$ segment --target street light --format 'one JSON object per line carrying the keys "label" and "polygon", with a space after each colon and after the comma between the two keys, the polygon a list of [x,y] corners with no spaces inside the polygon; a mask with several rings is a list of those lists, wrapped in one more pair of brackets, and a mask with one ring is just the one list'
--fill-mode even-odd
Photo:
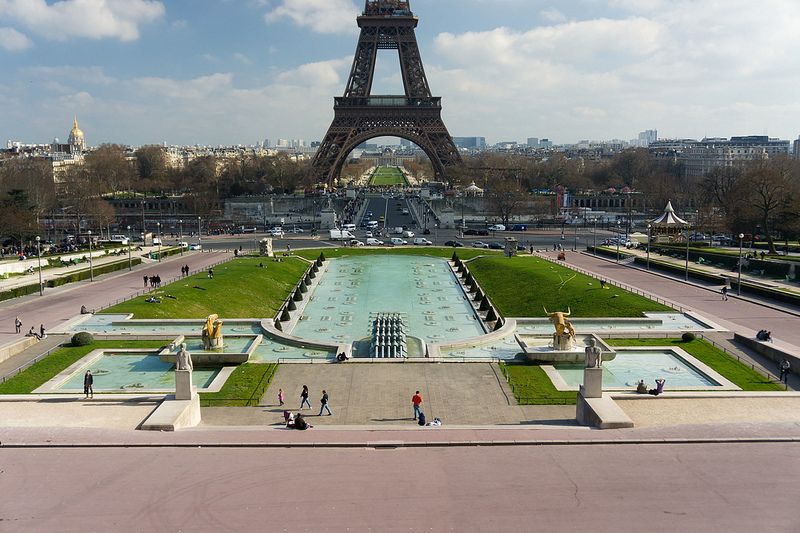
{"label": "street light", "polygon": [[157,227],[158,247],[158,261],[161,262],[161,233],[160,229],[161,223],[157,221]]}
{"label": "street light", "polygon": [[183,244],[182,229],[183,219],[179,220],[179,239],[180,255],[183,256]]}
{"label": "street light", "polygon": [[741,286],[742,264],[742,251],[744,234],[740,232],[739,237],[740,244],[739,249],[738,275],[737,290],[737,296],[741,296]]}
{"label": "street light", "polygon": [[689,231],[692,226],[686,225],[686,246],[685,269],[685,281],[689,281],[689,253],[690,235]]}
{"label": "street light", "polygon": [[129,271],[133,270],[132,269],[131,248],[131,226],[129,225],[127,226],[128,236],[128,251],[129,267]]}
{"label": "street light", "polygon": [[91,230],[87,230],[87,232],[89,239],[89,249],[90,277],[90,281],[93,282],[93,269],[92,248],[92,234]]}
{"label": "street light", "polygon": [[40,237],[36,235],[35,239],[37,244],[37,257],[38,261],[39,279],[39,291],[41,297],[43,294],[42,271],[41,270],[41,256]]}
{"label": "street light", "polygon": [[201,239],[201,217],[199,216],[197,217],[198,225],[198,241],[202,240]]}
{"label": "street light", "polygon": [[597,255],[596,248],[596,239],[597,221],[597,217],[594,218],[593,240],[593,253],[595,257]]}
{"label": "street light", "polygon": [[578,223],[576,219],[575,223],[574,240],[574,244],[573,251],[577,252],[578,242]]}
{"label": "street light", "polygon": [[616,245],[617,251],[616,262],[619,263],[620,261],[620,227],[621,223],[620,220],[616,220],[617,228],[617,232]]}
{"label": "street light", "polygon": [[650,254],[651,232],[651,224],[648,224],[647,227],[647,253],[646,268],[649,272],[650,262]]}

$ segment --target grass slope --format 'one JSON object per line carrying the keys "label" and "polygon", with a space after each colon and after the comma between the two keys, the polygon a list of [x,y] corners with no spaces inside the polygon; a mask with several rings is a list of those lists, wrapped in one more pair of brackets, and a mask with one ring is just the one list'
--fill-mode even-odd
{"label": "grass slope", "polygon": [[543,306],[550,312],[570,308],[574,317],[639,317],[644,312],[671,311],[670,308],[611,285],[609,289],[601,289],[597,280],[544,260],[528,257],[507,258],[499,256],[479,259],[469,264],[470,270],[504,316],[511,317],[544,316]]}
{"label": "grass slope", "polygon": [[127,348],[137,349],[154,348],[160,348],[165,345],[164,341],[130,341],[119,340],[115,341],[95,341],[91,345],[77,347],[69,345],[64,345],[56,350],[49,356],[36,363],[21,373],[0,385],[0,394],[29,394],[64,370],[95,349],[104,348],[122,349]]}
{"label": "grass slope", "polygon": [[220,391],[216,393],[200,393],[201,406],[208,407],[236,407],[257,406],[269,385],[277,369],[278,364],[256,364],[246,363],[237,367],[225,383]]}
{"label": "grass slope", "polygon": [[699,339],[689,342],[684,342],[680,339],[605,339],[610,346],[670,346],[679,347],[710,367],[745,391],[779,391],[784,389],[778,384],[771,382],[764,376],[753,370],[748,366],[732,358],[706,341]]}
{"label": "grass slope", "polygon": [[[259,318],[272,317],[309,265],[295,258],[290,258],[278,263],[266,258],[239,258],[214,268],[214,279],[208,279],[207,274],[202,273],[180,280],[155,291],[105,310],[104,313],[133,313],[136,318],[202,318],[214,313],[226,318]],[[161,304],[146,303],[146,299],[152,295],[161,297]],[[263,263],[264,269],[258,266]]]}
{"label": "grass slope", "polygon": [[572,405],[576,403],[577,393],[573,391],[558,391],[540,366],[530,363],[500,363],[500,369],[507,378],[508,382],[517,401],[521,405]]}

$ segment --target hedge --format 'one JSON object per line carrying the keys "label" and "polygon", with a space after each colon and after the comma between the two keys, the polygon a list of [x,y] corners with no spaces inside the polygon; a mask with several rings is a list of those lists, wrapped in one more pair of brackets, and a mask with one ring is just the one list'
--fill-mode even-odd
{"label": "hedge", "polygon": [[[45,281],[45,286],[49,288],[53,288],[73,282],[85,280],[90,278],[90,271],[87,269],[74,272],[67,275],[49,280]],[[0,292],[0,301],[7,300],[40,292],[38,283],[14,288]],[[126,258],[125,260],[99,266],[93,269],[95,275],[100,275],[122,270],[128,267],[128,262]],[[141,264],[142,260],[139,258],[132,258],[131,263],[134,266]]]}

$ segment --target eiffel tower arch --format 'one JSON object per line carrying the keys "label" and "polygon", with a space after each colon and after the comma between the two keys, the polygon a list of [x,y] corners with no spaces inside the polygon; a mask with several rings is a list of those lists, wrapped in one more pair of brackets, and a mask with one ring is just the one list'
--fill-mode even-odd
{"label": "eiffel tower arch", "polygon": [[[422,149],[431,161],[436,178],[442,178],[445,168],[462,164],[461,157],[441,117],[441,98],[432,96],[425,73],[415,34],[419,19],[411,12],[409,0],[365,0],[365,11],[357,19],[361,32],[344,96],[335,98],[334,119],[312,162],[312,170],[317,180],[335,183],[349,154],[360,144],[370,139],[385,136],[399,137],[414,143]],[[378,50],[398,50],[405,95],[371,95]]]}

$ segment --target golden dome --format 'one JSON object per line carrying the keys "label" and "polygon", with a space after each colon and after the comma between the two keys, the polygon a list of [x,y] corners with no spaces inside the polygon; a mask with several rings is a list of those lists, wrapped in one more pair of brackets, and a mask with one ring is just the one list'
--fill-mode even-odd
{"label": "golden dome", "polygon": [[72,129],[70,133],[70,138],[76,139],[80,138],[84,138],[84,133],[80,129],[78,126],[77,118],[75,116]]}

